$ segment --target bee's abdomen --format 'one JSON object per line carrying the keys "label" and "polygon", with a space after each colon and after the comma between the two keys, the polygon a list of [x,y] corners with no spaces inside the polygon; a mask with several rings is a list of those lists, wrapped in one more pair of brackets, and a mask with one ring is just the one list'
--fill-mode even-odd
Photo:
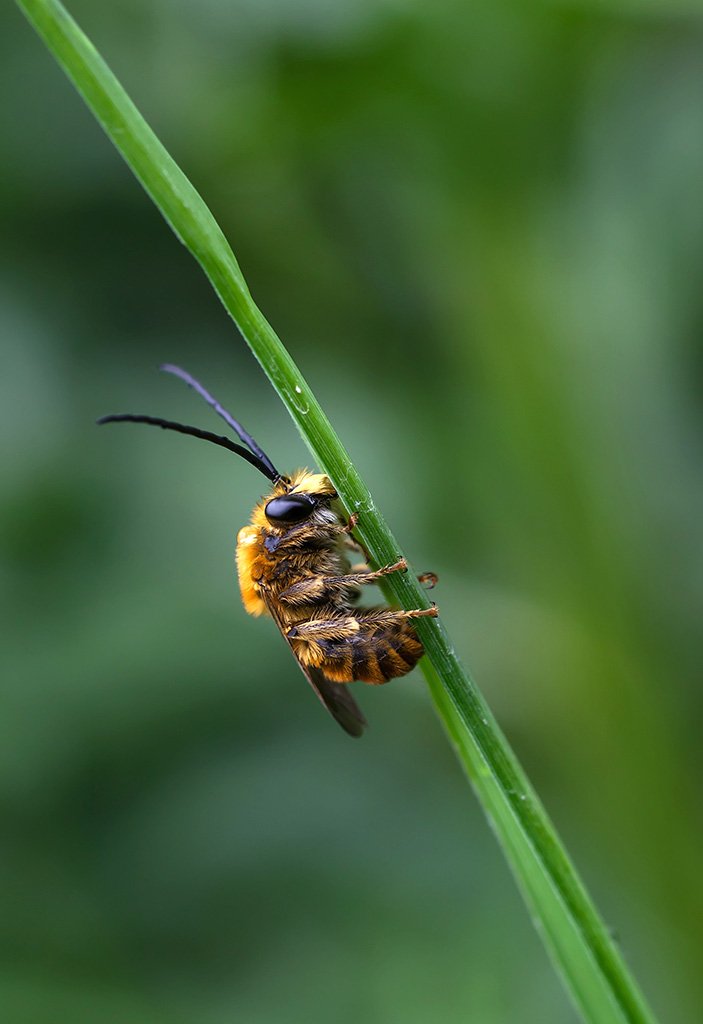
{"label": "bee's abdomen", "polygon": [[357,610],[352,619],[341,620],[355,626],[354,631],[343,626],[338,636],[322,635],[323,629],[318,633],[313,619],[298,632],[308,634],[310,642],[299,646],[297,653],[302,660],[320,667],[330,679],[340,682],[362,681],[378,685],[410,672],[425,651],[413,628],[401,614],[388,609],[382,612]]}
{"label": "bee's abdomen", "polygon": [[374,684],[382,684],[393,678],[405,675],[413,668],[424,652],[423,646],[410,626],[387,635],[362,637],[351,643],[352,679]]}

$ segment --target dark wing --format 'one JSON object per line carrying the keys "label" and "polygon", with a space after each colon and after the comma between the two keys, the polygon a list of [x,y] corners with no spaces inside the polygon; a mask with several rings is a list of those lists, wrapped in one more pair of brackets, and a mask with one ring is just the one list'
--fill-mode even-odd
{"label": "dark wing", "polygon": [[297,663],[324,707],[347,733],[354,737],[360,737],[368,723],[346,685],[329,680],[321,669],[304,666],[297,657],[290,641],[287,637],[282,624],[271,602],[267,601],[265,593],[261,593],[271,616],[286,640]]}
{"label": "dark wing", "polygon": [[360,737],[368,723],[356,702],[349,691],[347,684],[342,684],[329,680],[320,669],[303,666],[297,658],[295,659],[321,702],[332,716],[347,733],[354,737]]}

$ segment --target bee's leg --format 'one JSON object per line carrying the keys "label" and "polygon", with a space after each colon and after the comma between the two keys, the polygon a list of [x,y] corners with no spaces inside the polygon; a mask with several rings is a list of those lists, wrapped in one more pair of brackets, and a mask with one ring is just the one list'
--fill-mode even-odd
{"label": "bee's leg", "polygon": [[[439,578],[436,573],[430,571],[418,575],[417,578],[422,585],[425,585],[428,590],[432,589],[437,585]],[[344,541],[344,546],[350,550],[360,551],[368,556],[363,547],[355,541],[349,538]],[[371,571],[367,562],[352,565],[351,571],[357,573],[367,573]]]}
{"label": "bee's leg", "polygon": [[352,536],[352,532],[358,523],[359,519],[359,514],[355,512],[351,514],[347,523],[340,526],[340,532],[345,535],[344,546],[350,549],[360,551],[364,556],[367,562],[370,560],[369,553],[363,544],[357,539]]}
{"label": "bee's leg", "polygon": [[364,584],[374,582],[379,579],[395,572],[406,572],[408,567],[407,562],[405,558],[400,558],[397,562],[383,567],[377,570],[372,570],[368,569],[349,574],[347,578],[358,584]]}
{"label": "bee's leg", "polygon": [[286,637],[290,639],[299,640],[317,644],[327,641],[346,641],[359,633],[360,625],[357,617],[350,615],[344,617],[340,616],[328,619],[312,619],[294,624],[286,632]]}
{"label": "bee's leg", "polygon": [[355,512],[350,515],[349,519],[346,524],[342,527],[344,533],[351,534],[353,530],[358,523],[359,519],[359,514]]}
{"label": "bee's leg", "polygon": [[279,600],[294,606],[327,600],[333,600],[341,595],[348,595],[350,591],[356,591],[359,586],[374,583],[379,579],[395,572],[407,571],[407,563],[404,558],[395,563],[377,570],[360,571],[336,576],[319,576],[306,577],[293,584],[278,595]]}
{"label": "bee's leg", "polygon": [[[369,582],[368,576],[376,578],[380,575],[387,575],[394,571],[405,571],[407,568],[407,563],[404,558],[394,565],[386,567],[378,572],[374,572],[366,565],[360,565],[352,566],[352,572],[358,573],[367,577],[365,582]],[[416,579],[428,589],[432,589],[437,585],[439,578],[436,573],[430,571],[418,575]]]}
{"label": "bee's leg", "polygon": [[[353,530],[359,522],[359,513],[353,513],[345,525],[340,526],[340,532],[347,535],[344,541],[344,546],[351,550],[361,551],[366,558],[366,562],[370,561],[369,553],[363,545],[355,538],[351,536]],[[433,589],[436,585],[438,581],[438,576],[433,572],[426,572],[417,577],[418,581],[429,589]],[[370,575],[371,571],[362,566],[354,566],[353,571]],[[392,569],[383,572],[384,576],[389,571],[396,571]],[[404,562],[403,558],[400,562]]]}
{"label": "bee's leg", "polygon": [[353,615],[333,617],[328,619],[314,618],[296,623],[285,632],[288,639],[295,639],[318,643],[328,640],[333,641],[344,641],[354,638],[363,638],[372,632],[377,633],[385,628],[397,627],[404,624],[406,620],[422,617],[438,617],[438,608],[433,604],[429,608],[408,610],[396,609],[379,609],[359,610]]}
{"label": "bee's leg", "polygon": [[437,585],[439,578],[437,574],[431,571],[418,575],[417,579],[421,584],[426,585],[427,589],[432,589]]}
{"label": "bee's leg", "polygon": [[430,617],[438,617],[438,610],[436,605],[432,604],[429,608],[423,609],[415,609],[407,611],[403,611],[401,614],[405,617],[411,619],[411,618]]}

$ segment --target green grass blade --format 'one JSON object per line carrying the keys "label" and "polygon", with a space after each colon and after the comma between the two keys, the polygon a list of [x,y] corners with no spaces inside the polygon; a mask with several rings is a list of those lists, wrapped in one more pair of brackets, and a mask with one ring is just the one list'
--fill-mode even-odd
{"label": "green grass blade", "polygon": [[[570,861],[550,821],[476,687],[459,662],[440,622],[423,618],[416,624],[428,654],[422,662],[434,702],[458,755],[489,818],[542,937],[584,1019],[595,1024],[655,1024],[653,1016]],[[99,54],[57,0],[17,0],[18,4],[75,85],[94,114],[177,235],[197,259],[277,391],[321,467],[331,476],[347,508],[360,514],[358,533],[378,564],[393,562],[399,555],[397,544],[315,397],[275,333],[254,302],[233,253],[207,206],[148,126]],[[411,574],[387,579],[384,590],[403,607],[427,607],[427,597]]]}

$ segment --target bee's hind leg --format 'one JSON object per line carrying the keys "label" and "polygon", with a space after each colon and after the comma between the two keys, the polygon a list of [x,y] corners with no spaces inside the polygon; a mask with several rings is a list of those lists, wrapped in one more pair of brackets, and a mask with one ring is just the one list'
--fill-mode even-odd
{"label": "bee's hind leg", "polygon": [[439,578],[437,574],[431,571],[420,574],[417,578],[420,583],[426,586],[428,590],[432,589],[437,585]]}
{"label": "bee's hind leg", "polygon": [[433,603],[429,608],[423,609],[415,609],[407,611],[402,611],[400,614],[409,619],[423,617],[438,617],[438,607]]}

